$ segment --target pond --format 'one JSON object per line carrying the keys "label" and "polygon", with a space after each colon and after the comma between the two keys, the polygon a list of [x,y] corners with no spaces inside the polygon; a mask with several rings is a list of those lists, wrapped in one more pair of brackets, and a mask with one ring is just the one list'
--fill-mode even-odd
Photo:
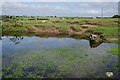
{"label": "pond", "polygon": [[118,62],[118,58],[117,56],[112,54],[111,51],[112,48],[114,48],[118,47],[118,44],[110,43],[99,43],[93,44],[88,40],[83,39],[65,38],[55,38],[53,37],[43,38],[35,36],[30,36],[32,37],[26,36],[18,36],[20,37],[14,36],[3,36],[2,39],[2,45],[3,65],[3,77],[8,78],[15,78],[13,77],[20,78],[41,78],[45,77],[52,78],[62,78],[60,77],[67,78],[107,78],[106,72],[111,72],[114,74],[113,77],[118,77],[118,68],[117,64]]}

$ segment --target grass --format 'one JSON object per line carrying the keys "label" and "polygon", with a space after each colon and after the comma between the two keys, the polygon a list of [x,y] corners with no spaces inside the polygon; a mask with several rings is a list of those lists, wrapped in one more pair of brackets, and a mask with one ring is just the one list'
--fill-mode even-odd
{"label": "grass", "polygon": [[[9,62],[4,62],[3,67],[3,74],[2,76],[6,78],[17,78],[22,77],[31,78],[42,78],[47,77],[51,78],[60,77],[65,77],[69,75],[71,73],[75,73],[73,72],[74,66],[78,66],[82,65],[83,68],[80,67],[78,71],[77,69],[78,73],[80,71],[85,74],[80,74],[82,75],[86,74],[85,70],[84,70],[87,66],[89,69],[88,61],[91,63],[95,63],[95,61],[91,61],[88,59],[87,58],[88,54],[86,54],[83,50],[78,47],[74,47],[70,48],[66,48],[54,49],[42,51],[25,52],[18,54],[7,55],[4,57],[8,59],[7,61]],[[89,23],[89,24],[93,24],[99,26],[96,28],[87,28],[95,32],[99,32],[106,37],[111,38],[117,38],[118,34],[118,29],[117,22],[116,24],[117,19],[107,18],[109,19],[86,19],[76,18],[72,19],[70,18],[66,19],[54,18],[49,18],[49,20],[45,20],[47,22],[42,22],[43,20],[29,20],[29,18],[23,17],[24,18],[11,19],[7,19],[10,21],[4,21],[2,27],[3,25],[3,34],[8,35],[16,35],[16,31],[18,36],[28,35],[29,34],[25,34],[24,31],[29,28],[36,27],[49,27],[53,26],[57,27],[61,27],[60,30],[61,32],[65,32],[69,30],[71,25],[74,26],[75,29],[82,30],[81,25]],[[118,48],[114,48],[110,51],[115,55],[119,55],[118,50]],[[104,65],[107,61],[106,58],[104,59],[102,58]],[[90,35],[87,33],[83,33],[83,35]],[[18,22],[15,27],[15,21],[17,21]],[[99,58],[98,60],[98,64],[100,62]],[[97,54],[96,57],[98,56]],[[92,60],[94,60],[93,58]],[[89,72],[88,70],[87,72]],[[60,22],[57,22],[58,21]],[[6,32],[7,31],[9,32]],[[97,62],[96,63],[97,65]]]}
{"label": "grass", "polygon": [[90,29],[94,31],[94,32],[98,32],[102,33],[103,36],[108,37],[118,37],[118,27],[113,27],[115,26],[111,27],[107,27],[101,26],[99,27],[94,29]]}
{"label": "grass", "polygon": [[111,50],[112,54],[119,56],[120,56],[119,49],[120,51],[120,48],[114,48]]}
{"label": "grass", "polygon": [[[79,18],[65,18],[63,17],[64,19],[57,17],[59,18],[52,17],[54,18],[50,17],[37,17],[41,19],[37,20],[36,17],[32,17],[36,19],[32,20],[28,20],[32,18],[30,17],[16,17],[18,18],[12,17],[14,18],[7,18],[3,19],[3,34],[6,30],[7,31],[11,32],[10,31],[24,32],[29,29],[32,31],[33,29],[31,28],[36,27],[49,27],[49,28],[54,26],[55,27],[61,27],[60,30],[62,32],[67,32],[70,28],[72,25],[76,30],[74,31],[80,31],[84,29],[80,26],[86,24],[90,24],[98,26],[97,28],[88,28],[86,29],[90,30],[94,32],[98,32],[102,33],[103,36],[107,38],[118,38],[118,19],[116,18],[112,18],[96,19],[91,19],[87,18],[89,19]],[[84,33],[81,35],[85,36],[89,36],[89,33]],[[43,22],[44,21],[46,22]]]}
{"label": "grass", "polygon": [[69,27],[63,27],[59,30],[62,32],[65,32],[69,30]]}

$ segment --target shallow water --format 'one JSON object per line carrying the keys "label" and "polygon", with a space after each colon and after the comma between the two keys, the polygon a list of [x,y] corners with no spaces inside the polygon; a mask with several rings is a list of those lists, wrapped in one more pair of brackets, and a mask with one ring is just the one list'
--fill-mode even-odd
{"label": "shallow water", "polygon": [[[25,75],[30,71],[32,75],[36,75],[37,73],[35,72],[36,68],[38,72],[39,73],[38,65],[41,70],[43,70],[45,74],[46,73],[46,76],[41,73],[40,74],[39,76],[46,77],[65,77],[82,78],[86,77],[90,78],[101,77],[107,77],[105,74],[105,73],[110,71],[114,73],[114,77],[116,77],[118,76],[116,67],[114,66],[117,64],[118,60],[117,56],[111,55],[113,54],[109,51],[113,48],[118,46],[117,44],[111,43],[103,43],[98,45],[97,47],[91,48],[89,40],[68,38],[42,38],[34,36],[32,37],[22,36],[24,37],[5,36],[3,37],[2,38],[2,53],[4,57],[3,58],[3,69],[6,69],[10,65],[19,65],[28,64],[30,65],[25,65],[26,73]],[[50,62],[52,62],[51,67],[52,71],[48,72],[49,71],[46,71],[46,65],[50,64]],[[12,72],[8,74],[4,74],[4,77],[11,75],[14,77],[21,77],[19,76],[14,76],[13,72]],[[40,65],[45,67],[42,67],[40,68]],[[23,69],[20,69],[20,71],[23,71]],[[43,57],[41,59],[41,56],[45,56]],[[28,77],[33,77],[31,76],[26,76]],[[21,76],[27,77],[22,74],[24,76]],[[50,69],[48,68],[47,68],[48,70]]]}
{"label": "shallow water", "polygon": [[4,54],[8,53],[7,54],[19,52],[24,51],[28,51],[39,50],[43,50],[47,48],[49,49],[50,48],[61,48],[71,46],[78,46],[78,47],[90,50],[95,50],[93,51],[98,50],[99,50],[107,48],[116,47],[117,45],[118,44],[108,43],[103,43],[98,46],[94,48],[92,48],[91,49],[90,44],[88,40],[81,40],[83,39],[79,40],[71,38],[42,38],[34,36],[32,37],[25,37],[24,35],[22,40],[17,38],[17,39],[12,41],[11,38],[14,38],[14,36],[5,37],[7,36],[3,37],[1,38],[3,38],[2,43],[3,41],[3,47],[2,45],[3,50],[3,54]]}

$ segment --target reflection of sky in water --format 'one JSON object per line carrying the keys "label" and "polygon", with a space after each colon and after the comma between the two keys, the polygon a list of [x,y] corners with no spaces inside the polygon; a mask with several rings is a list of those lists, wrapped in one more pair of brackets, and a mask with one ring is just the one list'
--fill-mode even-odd
{"label": "reflection of sky in water", "polygon": [[101,48],[103,49],[108,47],[115,46],[115,44],[109,44],[105,43],[107,44],[102,44],[96,48],[92,49],[91,49],[89,45],[89,41],[87,40],[81,40],[70,38],[43,38],[32,36],[34,37],[24,37],[24,39],[20,40],[19,39],[20,43],[16,45],[15,43],[10,40],[10,37],[4,37],[3,40],[3,45],[2,47],[3,53],[14,53],[22,51],[29,51],[42,50],[47,49],[58,48],[67,47],[74,46],[72,47],[76,46],[81,47],[79,48],[85,49],[89,51],[92,51],[92,53],[94,49],[98,49],[98,51],[102,49]]}
{"label": "reflection of sky in water", "polygon": [[[118,61],[117,57],[108,52],[107,51],[112,48],[118,46],[117,44],[109,43],[103,43],[97,47],[96,48],[92,48],[89,46],[89,42],[90,41],[81,39],[82,40],[70,38],[43,38],[32,36],[34,37],[24,37],[21,41],[20,39],[20,43],[16,45],[15,44],[14,42],[10,41],[10,37],[4,37],[3,40],[3,54],[15,53],[23,51],[38,51],[46,49],[62,48],[67,47],[77,47],[78,51],[86,51],[82,54],[79,54],[77,55],[83,57],[79,59],[83,59],[85,63],[81,65],[75,64],[74,63],[73,69],[70,76],[73,77],[80,77],[80,75],[83,76],[87,76],[91,77],[95,75],[98,76],[100,76],[105,75],[106,71],[111,71],[109,70],[115,71],[114,73],[116,74],[116,70],[112,70],[113,68],[115,66],[112,66],[118,62]],[[54,57],[56,58],[55,61],[57,62],[56,64],[59,62],[65,62],[64,58],[62,58],[62,60],[59,58]],[[50,56],[52,55],[46,53],[47,55],[45,56],[47,59],[48,60],[52,58],[54,58]],[[102,63],[106,60],[108,60],[108,62],[106,63]],[[85,71],[81,72],[79,72],[83,70]],[[78,60],[76,59],[75,59],[76,61]],[[89,75],[93,74],[92,75],[92,76]],[[1,44],[2,40],[0,43]],[[88,75],[83,75],[86,74]],[[73,64],[72,62],[71,64]],[[54,56],[54,53],[53,54]],[[109,57],[111,58],[108,58]]]}

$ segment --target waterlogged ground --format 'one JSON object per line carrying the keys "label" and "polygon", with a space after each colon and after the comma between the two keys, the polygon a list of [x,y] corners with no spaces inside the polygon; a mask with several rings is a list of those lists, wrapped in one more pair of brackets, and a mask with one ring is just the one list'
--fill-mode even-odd
{"label": "waterlogged ground", "polygon": [[112,54],[111,50],[112,48],[116,48],[118,46],[117,44],[109,43],[103,43],[96,47],[92,48],[91,49],[90,44],[88,40],[82,40],[70,38],[42,38],[34,36],[32,37],[24,37],[26,36],[20,37],[16,37],[12,36],[6,37],[7,36],[3,37],[2,36],[2,40],[3,46],[2,44],[3,58],[3,75],[1,75],[5,78],[13,78],[17,77],[22,78],[40,78],[47,77],[52,78],[56,77],[58,78],[62,77],[73,78],[107,78],[106,72],[113,72],[113,77],[118,77],[118,67],[117,62],[118,64],[118,58],[117,56]]}

